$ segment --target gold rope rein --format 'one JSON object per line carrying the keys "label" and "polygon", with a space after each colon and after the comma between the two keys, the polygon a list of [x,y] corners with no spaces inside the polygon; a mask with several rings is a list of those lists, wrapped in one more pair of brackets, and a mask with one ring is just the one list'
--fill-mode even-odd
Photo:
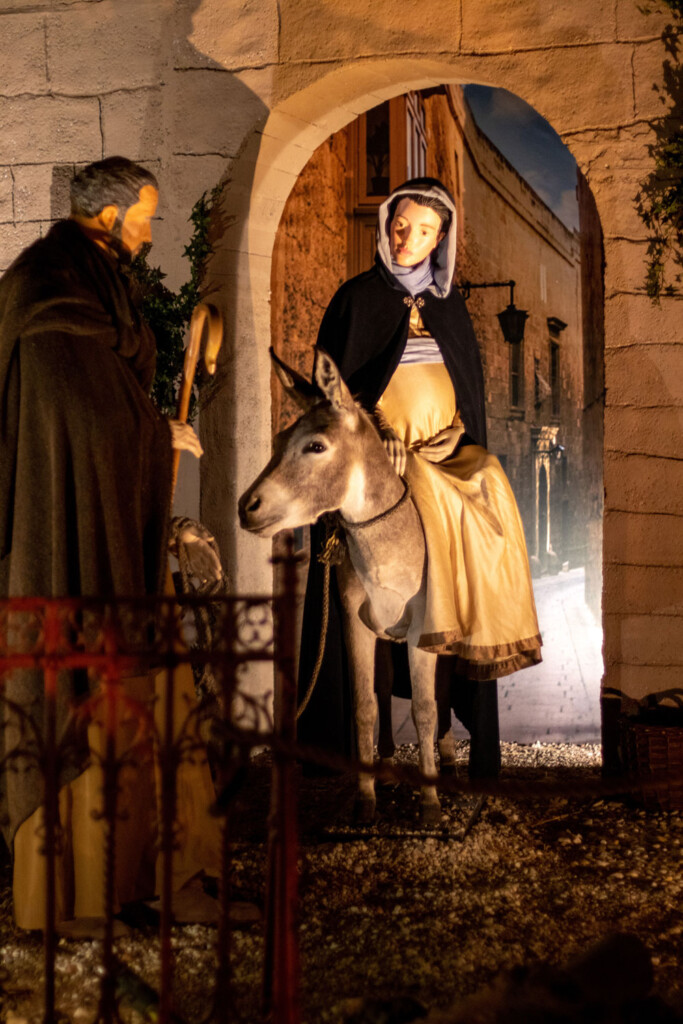
{"label": "gold rope rein", "polygon": [[325,522],[326,535],[324,545],[318,556],[318,560],[324,567],[322,618],[318,651],[317,657],[305,695],[297,711],[297,721],[305,710],[311,698],[317,682],[325,651],[327,630],[329,617],[329,598],[331,566],[342,563],[345,552],[345,546],[341,536],[340,527],[338,523],[326,517]]}
{"label": "gold rope rein", "polygon": [[324,655],[329,617],[329,594],[331,566],[342,563],[345,553],[345,544],[342,538],[343,529],[354,530],[363,529],[377,525],[389,517],[411,498],[411,491],[407,480],[402,477],[404,491],[397,501],[387,509],[367,520],[353,523],[342,518],[339,512],[331,516],[325,515],[324,520],[326,532],[324,545],[318,556],[318,561],[324,565],[323,602],[321,628],[318,653],[309,684],[302,702],[297,711],[297,721],[306,709],[317,682]]}

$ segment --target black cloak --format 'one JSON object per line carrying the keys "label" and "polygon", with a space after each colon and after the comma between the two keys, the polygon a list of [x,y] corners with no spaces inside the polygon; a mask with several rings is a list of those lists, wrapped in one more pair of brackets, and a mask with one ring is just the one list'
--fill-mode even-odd
{"label": "black cloak", "polygon": [[[140,316],[116,260],[87,237],[75,222],[63,221],[21,254],[0,281],[0,596],[89,597],[137,596],[162,592],[171,491],[172,446],[168,422],[153,406],[147,392],[155,370],[156,348],[153,335]],[[40,798],[40,786],[33,773],[4,772],[8,843],[19,825],[35,810]],[[22,671],[6,676],[4,693],[42,721],[42,678],[35,672]],[[61,673],[58,695],[58,728],[62,728],[70,705],[88,692],[84,673]],[[6,730],[0,730],[0,754],[9,742]],[[63,775],[62,782],[78,773],[78,763]]]}
{"label": "black cloak", "polygon": [[[323,317],[317,342],[336,362],[344,379],[352,392],[368,410],[372,410],[386,388],[400,361],[407,340],[412,299],[407,291],[393,279],[378,259],[375,267],[345,283],[333,297]],[[479,347],[465,302],[456,287],[446,297],[438,298],[426,290],[415,298],[421,301],[420,315],[425,326],[437,341],[457,395],[458,407],[470,442],[486,447],[486,425],[483,374]]]}
{"label": "black cloak", "polygon": [[[438,249],[438,255],[442,257],[442,281],[448,277],[442,298],[431,288],[413,297],[386,268],[378,252],[374,267],[344,283],[333,297],[321,322],[317,345],[332,355],[353,395],[371,412],[383,393],[401,359],[408,335],[411,306],[416,300],[423,323],[438,344],[454,388],[466,433],[459,443],[486,445],[486,427],[484,381],[479,347],[464,299],[451,283],[453,271],[455,224]],[[341,601],[333,572],[331,580],[329,622],[324,657],[314,693],[298,724],[299,741],[347,755],[354,751],[351,685],[343,633]],[[317,559],[325,535],[320,523],[311,528],[311,556],[304,609],[299,668],[299,700],[306,693],[316,659],[321,628],[323,568]],[[376,672],[395,672],[395,693],[409,697],[409,678],[405,644],[377,641]],[[452,198],[434,179],[422,179],[395,191],[391,197],[428,188],[445,195],[454,212]],[[388,200],[380,209],[380,226],[391,205]],[[448,675],[448,657],[438,659]],[[382,251],[381,227],[378,233],[378,250]]]}

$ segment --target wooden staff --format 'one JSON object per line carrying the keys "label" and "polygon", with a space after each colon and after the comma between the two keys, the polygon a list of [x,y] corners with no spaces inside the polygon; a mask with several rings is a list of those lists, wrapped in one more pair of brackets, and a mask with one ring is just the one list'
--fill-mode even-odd
{"label": "wooden staff", "polygon": [[[221,315],[213,305],[203,302],[195,306],[190,323],[190,338],[186,349],[182,377],[177,406],[176,419],[183,423],[187,422],[191,395],[200,349],[200,345],[205,323],[208,321],[208,336],[204,354],[204,361],[207,372],[212,375],[216,372],[218,354],[223,340],[223,325]],[[173,466],[171,503],[173,500],[177,479],[180,456],[180,449],[175,449],[173,453]]]}

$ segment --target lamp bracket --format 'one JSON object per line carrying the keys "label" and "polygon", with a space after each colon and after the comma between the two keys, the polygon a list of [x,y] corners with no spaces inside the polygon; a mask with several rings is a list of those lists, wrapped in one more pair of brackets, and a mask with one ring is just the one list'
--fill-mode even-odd
{"label": "lamp bracket", "polygon": [[468,281],[464,281],[459,287],[466,301],[470,298],[471,290],[477,288],[485,288],[510,287],[510,298],[509,305],[514,305],[514,288],[516,283],[513,279],[507,281],[493,282],[475,283]]}

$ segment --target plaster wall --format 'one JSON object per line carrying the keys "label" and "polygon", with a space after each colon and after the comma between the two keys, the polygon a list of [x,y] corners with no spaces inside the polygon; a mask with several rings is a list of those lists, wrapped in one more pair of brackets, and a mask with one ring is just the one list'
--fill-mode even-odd
{"label": "plaster wall", "polygon": [[[187,214],[200,192],[221,180],[227,183],[219,217],[220,245],[210,267],[210,283],[225,315],[227,335],[219,390],[201,419],[206,451],[202,472],[203,517],[216,531],[238,589],[264,589],[270,582],[267,546],[236,531],[234,500],[269,454],[270,432],[268,344],[270,267],[274,236],[284,203],[301,168],[320,143],[362,111],[406,90],[469,81],[504,87],[524,98],[552,124],[573,152],[594,195],[605,238],[605,626],[606,682],[637,696],[680,683],[683,665],[683,554],[680,547],[682,506],[683,360],[680,296],[667,297],[655,308],[643,293],[645,231],[632,211],[635,185],[650,168],[647,147],[662,106],[653,84],[662,85],[666,13],[643,14],[633,0],[565,0],[552,6],[533,0],[391,0],[349,0],[343,5],[325,0],[0,0],[0,265],[4,266],[65,210],[63,180],[70,167],[117,151],[150,164],[159,174],[163,193],[155,254],[176,286],[184,276],[180,250],[188,235]],[[664,534],[672,539],[668,558],[661,548]]]}

